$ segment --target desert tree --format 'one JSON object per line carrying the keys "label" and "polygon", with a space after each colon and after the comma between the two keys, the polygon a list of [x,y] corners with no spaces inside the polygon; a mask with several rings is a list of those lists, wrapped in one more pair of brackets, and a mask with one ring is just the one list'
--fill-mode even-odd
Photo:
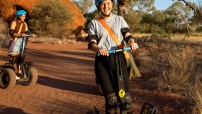
{"label": "desert tree", "polygon": [[44,0],[39,4],[35,6],[32,10],[32,18],[29,22],[29,27],[39,35],[54,36],[62,35],[66,33],[67,31],[67,22],[68,24],[71,20],[71,17],[74,15],[70,12],[69,7],[66,6],[57,0]]}
{"label": "desert tree", "polygon": [[95,0],[73,0],[73,1],[77,6],[80,10],[82,14],[84,14],[88,13],[93,6],[94,5],[93,2]]}
{"label": "desert tree", "polygon": [[186,31],[189,37],[189,22],[193,15],[193,12],[191,8],[190,7],[186,7],[182,2],[178,2],[178,1],[174,3],[173,2],[172,7],[171,5],[168,9],[167,8],[165,12],[168,14],[170,14],[170,16],[175,18],[174,20],[175,22],[177,32],[178,31],[182,31],[180,32]]}

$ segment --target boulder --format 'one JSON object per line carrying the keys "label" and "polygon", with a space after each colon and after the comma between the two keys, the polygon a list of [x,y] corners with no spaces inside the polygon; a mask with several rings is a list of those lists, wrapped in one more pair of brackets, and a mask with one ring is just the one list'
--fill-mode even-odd
{"label": "boulder", "polygon": [[[26,10],[28,13],[28,17],[32,16],[31,15],[31,9],[41,1],[43,0],[0,0],[0,17],[1,17],[8,21],[12,21],[13,15],[15,15],[16,9],[17,9],[21,8]],[[73,18],[72,16],[72,20],[67,26],[72,28],[69,29],[74,30],[78,27],[80,26],[84,26],[85,19],[81,13],[78,7],[72,2],[70,1],[72,0],[61,0],[63,4],[64,3],[68,8],[69,6],[70,11],[73,12],[74,16]]]}

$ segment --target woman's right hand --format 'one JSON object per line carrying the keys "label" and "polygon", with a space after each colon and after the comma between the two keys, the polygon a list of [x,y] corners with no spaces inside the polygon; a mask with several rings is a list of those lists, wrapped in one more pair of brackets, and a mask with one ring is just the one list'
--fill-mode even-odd
{"label": "woman's right hand", "polygon": [[26,37],[28,35],[24,33],[20,35],[23,37]]}
{"label": "woman's right hand", "polygon": [[99,48],[99,52],[101,56],[109,56],[108,50],[105,48]]}
{"label": "woman's right hand", "polygon": [[101,56],[109,56],[108,50],[105,48],[99,48],[97,44],[93,44],[91,48],[94,52],[99,53],[100,53]]}

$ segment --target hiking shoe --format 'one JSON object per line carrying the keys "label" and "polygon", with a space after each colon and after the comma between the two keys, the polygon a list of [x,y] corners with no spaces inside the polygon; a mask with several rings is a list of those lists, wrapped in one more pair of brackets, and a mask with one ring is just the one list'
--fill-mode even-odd
{"label": "hiking shoe", "polygon": [[19,80],[20,78],[20,76],[19,78],[16,74],[16,80]]}

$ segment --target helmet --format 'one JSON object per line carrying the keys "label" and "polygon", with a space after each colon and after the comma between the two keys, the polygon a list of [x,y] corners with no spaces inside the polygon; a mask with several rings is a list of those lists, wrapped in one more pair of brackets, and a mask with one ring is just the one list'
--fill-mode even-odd
{"label": "helmet", "polygon": [[95,4],[98,9],[99,3],[100,3],[104,0],[95,0]]}
{"label": "helmet", "polygon": [[[104,1],[105,0],[95,0],[95,4],[98,10],[98,8],[100,3]],[[113,2],[114,2],[114,0],[110,0]]]}
{"label": "helmet", "polygon": [[18,10],[16,13],[16,15],[17,17],[22,15],[25,14],[26,16],[27,12],[24,10]]}

